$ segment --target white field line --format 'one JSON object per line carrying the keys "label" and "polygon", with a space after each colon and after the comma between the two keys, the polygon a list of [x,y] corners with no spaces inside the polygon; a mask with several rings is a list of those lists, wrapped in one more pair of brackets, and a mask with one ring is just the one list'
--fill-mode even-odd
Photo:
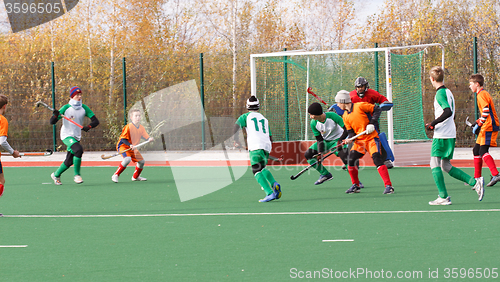
{"label": "white field line", "polygon": [[322,240],[322,242],[352,242],[355,240],[353,239],[337,239],[333,240]]}
{"label": "white field line", "polygon": [[115,215],[111,214],[105,215],[5,215],[2,217],[21,218],[102,218],[125,217],[185,217],[208,216],[243,216],[276,215],[339,215],[362,214],[400,214],[423,213],[454,213],[477,212],[500,212],[500,209],[479,209],[475,210],[433,210],[411,211],[357,211],[335,212],[283,212],[245,213],[210,213],[188,214],[129,214]]}
{"label": "white field line", "polygon": [[0,248],[23,248],[28,247],[28,245],[0,245]]}

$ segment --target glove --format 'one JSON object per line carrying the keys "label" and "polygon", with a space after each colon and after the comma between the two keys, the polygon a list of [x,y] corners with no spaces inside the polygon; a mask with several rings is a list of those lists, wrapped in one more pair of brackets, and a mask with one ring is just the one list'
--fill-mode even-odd
{"label": "glove", "polygon": [[481,128],[477,123],[472,129],[472,133],[476,135],[478,135],[481,129]]}
{"label": "glove", "polygon": [[393,107],[393,103],[387,101],[382,103],[379,106],[382,111],[388,111]]}
{"label": "glove", "polygon": [[60,115],[60,112],[56,109],[53,110],[53,115],[57,117]]}
{"label": "glove", "polygon": [[425,126],[426,129],[430,131],[434,130],[434,126],[430,123],[427,123]]}
{"label": "glove", "polygon": [[375,126],[372,124],[368,124],[366,128],[366,134],[370,134],[375,131]]}
{"label": "glove", "polygon": [[85,126],[82,128],[83,131],[88,132],[91,128],[91,126],[89,125]]}

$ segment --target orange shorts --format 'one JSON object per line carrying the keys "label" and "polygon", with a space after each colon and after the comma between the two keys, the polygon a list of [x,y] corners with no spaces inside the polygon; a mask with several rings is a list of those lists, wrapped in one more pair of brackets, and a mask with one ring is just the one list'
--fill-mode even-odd
{"label": "orange shorts", "polygon": [[486,131],[480,131],[480,132],[476,140],[476,143],[480,145],[488,145],[491,147],[496,147],[497,145],[496,139],[497,139],[498,132]]}
{"label": "orange shorts", "polygon": [[[143,158],[139,151],[134,149],[135,150],[130,150],[121,154],[124,158],[128,156],[131,157],[131,160],[136,163],[143,160]],[[130,147],[124,144],[122,144],[118,149],[119,152],[122,151],[129,149]]]}
{"label": "orange shorts", "polygon": [[378,137],[374,138],[372,138],[364,140],[358,140],[354,141],[353,147],[350,149],[356,151],[364,155],[368,152],[369,152],[371,157],[374,153],[378,152],[382,154],[380,141]]}

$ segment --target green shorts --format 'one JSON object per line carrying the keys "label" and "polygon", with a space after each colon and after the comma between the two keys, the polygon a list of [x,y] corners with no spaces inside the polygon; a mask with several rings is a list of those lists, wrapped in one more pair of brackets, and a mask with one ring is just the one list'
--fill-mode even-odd
{"label": "green shorts", "polygon": [[453,157],[456,139],[454,138],[450,138],[448,139],[433,139],[431,153],[431,157],[439,157],[442,159],[447,159],[451,160]]}
{"label": "green shorts", "polygon": [[[329,151],[337,146],[338,139],[334,139],[336,140],[328,141],[324,140],[325,147],[325,151]],[[316,142],[310,146],[310,149],[317,151],[318,151],[318,142]],[[341,147],[343,148],[347,148],[348,144],[346,144]],[[337,157],[338,155],[338,151],[340,150],[338,150],[334,153]]]}
{"label": "green shorts", "polygon": [[61,141],[67,146],[67,151],[71,152],[73,155],[74,153],[71,148],[72,145],[79,142],[80,141],[78,141],[73,137],[68,137]]}
{"label": "green shorts", "polygon": [[249,151],[250,162],[252,166],[253,165],[260,163],[264,166],[266,166],[268,161],[269,156],[269,152],[266,151],[262,149],[258,149],[258,150]]}

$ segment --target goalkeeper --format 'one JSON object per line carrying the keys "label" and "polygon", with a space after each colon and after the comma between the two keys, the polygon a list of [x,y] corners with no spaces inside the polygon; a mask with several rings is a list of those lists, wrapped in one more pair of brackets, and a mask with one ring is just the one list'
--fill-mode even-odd
{"label": "goalkeeper", "polygon": [[[362,102],[366,102],[372,104],[378,105],[382,111],[387,111],[391,109],[394,103],[389,102],[387,98],[375,90],[369,88],[369,84],[367,80],[363,77],[358,77],[355,81],[354,85],[356,89],[349,93],[352,103]],[[385,152],[385,159],[384,163],[389,169],[393,167],[394,156],[390,147],[387,140],[385,133],[381,133],[379,136],[382,145]],[[336,104],[335,104],[330,107],[329,111],[336,111],[341,117],[344,111]],[[345,159],[343,164],[347,165],[347,159]]]}
{"label": "goalkeeper", "polygon": [[131,148],[131,150],[122,153],[123,159],[118,168],[111,178],[113,182],[118,183],[118,179],[120,175],[132,161],[136,164],[136,168],[132,177],[132,181],[146,181],[148,180],[140,175],[144,167],[145,162],[140,152],[134,149],[135,145],[139,144],[141,138],[147,139],[149,141],[153,141],[153,138],[148,135],[144,127],[140,124],[141,116],[140,110],[136,109],[132,109],[129,113],[129,118],[131,123],[127,124],[123,129],[116,147],[117,147],[118,152],[127,150]]}
{"label": "goalkeeper", "polygon": [[337,92],[335,100],[344,113],[342,117],[345,125],[346,130],[340,138],[346,144],[352,141],[345,140],[348,136],[351,137],[366,131],[366,135],[363,135],[354,141],[354,144],[349,152],[348,170],[353,184],[345,193],[360,193],[357,162],[361,158],[368,152],[371,156],[376,167],[384,183],[385,187],[384,194],[392,194],[394,191],[387,168],[382,157],[380,140],[378,134],[378,120],[380,116],[381,110],[378,106],[364,102],[352,103],[349,93],[344,90]]}
{"label": "goalkeeper", "polygon": [[63,118],[63,124],[61,128],[60,135],[61,140],[67,147],[67,154],[65,160],[55,172],[50,175],[56,185],[61,185],[60,176],[64,172],[72,165],[74,165],[74,180],[76,184],[84,183],[80,173],[81,164],[83,152],[83,148],[80,143],[82,130],[86,132],[99,125],[98,119],[88,106],[82,103],[82,92],[80,88],[75,86],[70,89],[70,99],[69,103],[61,107],[60,110],[54,109],[53,114],[50,120],[50,124],[56,124],[58,120],[62,118],[61,114],[72,118],[72,120],[78,124],[82,124],[85,117],[90,118],[91,122],[90,124],[81,128]]}
{"label": "goalkeeper", "polygon": [[[317,103],[313,103],[309,106],[308,110],[311,120],[310,125],[313,133],[317,141],[313,144],[310,147],[305,153],[305,157],[308,163],[312,165],[315,162],[322,157],[321,155],[326,153],[337,146],[343,146],[337,142],[344,132],[344,123],[341,117],[337,114],[333,112],[328,112],[324,113],[321,104]],[[320,173],[319,179],[313,184],[318,185],[333,179],[332,174],[327,170],[323,164],[320,162],[312,166]],[[334,153],[341,158],[347,159],[347,157],[342,154],[346,154],[345,150],[338,150]]]}

